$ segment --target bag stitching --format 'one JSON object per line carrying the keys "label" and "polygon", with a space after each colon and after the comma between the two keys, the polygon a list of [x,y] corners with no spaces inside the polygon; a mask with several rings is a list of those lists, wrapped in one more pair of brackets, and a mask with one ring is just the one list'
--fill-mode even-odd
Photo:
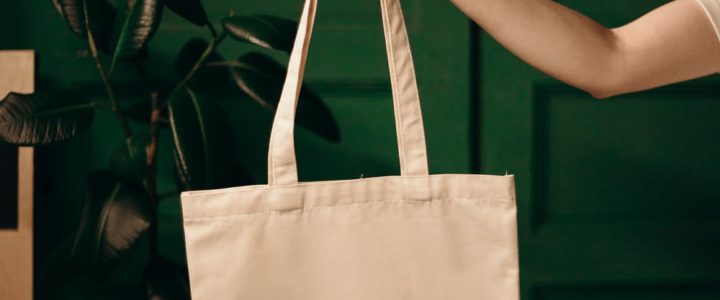
{"label": "bag stitching", "polygon": [[[243,186],[233,187],[215,190],[207,190],[183,192],[186,197],[197,198],[205,196],[227,193],[243,192],[248,191],[254,191],[262,189],[277,189],[300,188],[312,186],[323,186],[321,185],[334,186],[344,184],[349,184],[367,181],[372,181],[386,179],[392,179],[396,178],[400,180],[411,178],[436,177],[437,178],[446,176],[463,177],[493,177],[494,179],[505,178],[511,178],[515,176],[499,175],[473,174],[436,174],[434,175],[406,176],[393,176],[375,177],[359,179],[336,180],[328,181],[300,182],[294,185],[280,186],[261,185],[253,186]],[[236,190],[238,189],[243,189],[240,191]]]}
{"label": "bag stitching", "polygon": [[468,205],[495,204],[515,204],[516,202],[514,198],[437,198],[429,201],[423,200],[415,200],[401,199],[378,201],[367,201],[315,206],[282,211],[283,210],[266,210],[254,212],[231,214],[212,216],[196,216],[184,217],[183,219],[188,221],[195,220],[219,219],[245,216],[266,215],[309,215],[316,214],[315,210],[327,210],[331,208],[346,207],[356,206],[361,207],[367,205],[407,204],[436,203],[460,203]]}

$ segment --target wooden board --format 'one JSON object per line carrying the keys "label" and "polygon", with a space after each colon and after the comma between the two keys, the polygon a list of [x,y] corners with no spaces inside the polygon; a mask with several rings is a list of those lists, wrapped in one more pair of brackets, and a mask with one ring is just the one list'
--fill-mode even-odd
{"label": "wooden board", "polygon": [[[20,147],[18,157],[18,220],[16,229],[6,229],[0,230],[0,278],[0,294],[2,299],[15,299],[19,300],[32,299],[33,263],[33,148],[27,147]],[[34,89],[34,50],[19,50],[17,51],[0,51],[0,99],[4,98],[6,94],[12,91],[22,93],[32,93]]]}

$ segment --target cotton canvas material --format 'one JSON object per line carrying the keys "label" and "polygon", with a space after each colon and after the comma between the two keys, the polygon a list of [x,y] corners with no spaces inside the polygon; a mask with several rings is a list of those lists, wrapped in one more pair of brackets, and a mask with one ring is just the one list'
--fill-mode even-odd
{"label": "cotton canvas material", "polygon": [[318,0],[306,0],[289,64],[287,78],[273,124],[268,157],[268,184],[206,191],[185,192],[181,195],[192,299],[212,299],[488,299],[519,300],[519,277],[514,176],[503,176],[446,174],[429,176],[423,126],[413,64],[399,0],[380,0],[388,56],[399,149],[401,175],[363,179],[313,182],[298,182],[293,135],[295,111]]}

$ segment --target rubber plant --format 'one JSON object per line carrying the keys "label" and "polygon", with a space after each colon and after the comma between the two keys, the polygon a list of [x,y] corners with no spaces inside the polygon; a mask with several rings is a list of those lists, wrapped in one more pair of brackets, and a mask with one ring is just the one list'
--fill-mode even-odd
{"label": "rubber plant", "polygon": [[[171,155],[175,159],[179,191],[215,188],[247,184],[247,179],[232,175],[233,142],[228,142],[229,119],[218,100],[208,100],[219,85],[228,84],[265,108],[273,111],[278,100],[286,71],[284,66],[265,53],[249,52],[233,60],[225,60],[217,49],[228,38],[268,49],[288,53],[292,48],[297,22],[268,15],[228,16],[220,20],[217,27],[210,20],[200,0],[120,0],[114,3],[103,0],[53,0],[53,4],[72,32],[86,42],[104,90],[106,101],[94,102],[81,90],[39,90],[33,94],[10,93],[0,104],[0,141],[25,146],[40,146],[70,139],[92,126],[95,110],[110,109],[122,128],[124,139],[110,158],[109,169],[92,171],[89,177],[80,224],[75,234],[64,242],[72,265],[102,282],[108,278],[123,260],[135,258],[127,255],[137,247],[142,236],[149,240],[149,261],[143,275],[148,299],[189,299],[189,293],[186,267],[161,257],[158,252],[157,209],[162,198],[157,189],[157,155]],[[113,73],[121,65],[151,64],[148,45],[161,25],[162,15],[167,9],[195,25],[207,28],[207,39],[200,37],[191,38],[178,52],[174,65],[176,79],[166,84],[152,84],[146,79],[136,90],[148,91],[140,105],[125,105],[114,91]],[[298,113],[298,123],[327,140],[339,141],[338,126],[327,108],[311,88],[304,86],[301,93],[302,103]],[[158,147],[158,134],[164,130],[171,130],[174,147]]]}

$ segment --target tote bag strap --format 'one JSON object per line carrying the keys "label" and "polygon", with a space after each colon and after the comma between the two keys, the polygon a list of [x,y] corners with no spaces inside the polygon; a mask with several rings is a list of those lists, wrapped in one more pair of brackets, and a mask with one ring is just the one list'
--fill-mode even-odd
{"label": "tote bag strap", "polygon": [[[399,0],[380,0],[392,90],[394,113],[401,171],[401,176],[424,176],[429,174],[423,123],[413,61],[401,7]],[[304,6],[293,49],[290,56],[287,75],[274,120],[270,140],[268,160],[268,185],[273,186],[291,185],[298,183],[297,167],[294,143],[294,123],[299,94],[303,79],[303,75],[317,7],[317,0],[306,0]]]}

